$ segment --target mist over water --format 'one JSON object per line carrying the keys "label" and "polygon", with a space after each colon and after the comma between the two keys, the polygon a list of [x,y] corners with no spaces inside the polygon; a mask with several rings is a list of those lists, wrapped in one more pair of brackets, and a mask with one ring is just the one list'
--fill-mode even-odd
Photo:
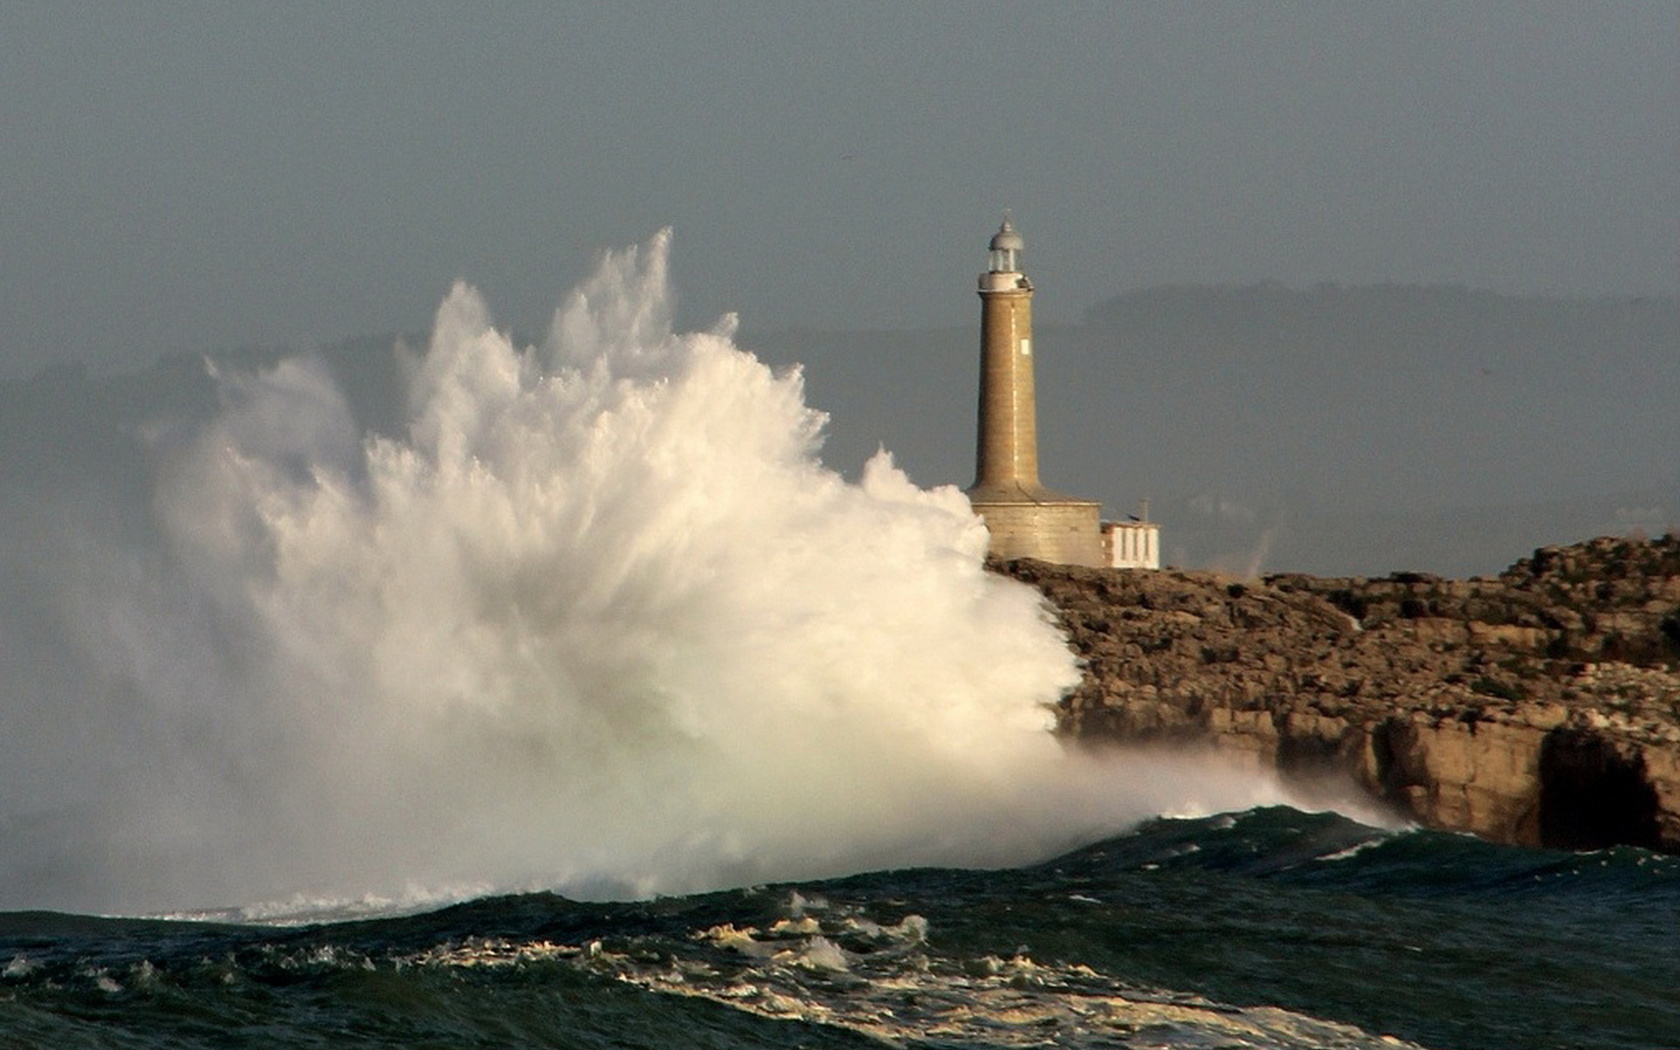
{"label": "mist over water", "polygon": [[410,358],[406,436],[364,437],[323,366],[298,357],[259,374],[220,374],[221,415],[167,455],[158,470],[155,543],[97,535],[66,522],[38,580],[62,633],[0,676],[7,706],[0,727],[0,907],[155,910],[336,899],[421,902],[539,886],[581,896],[646,895],[914,864],[993,865],[1034,859],[1158,811],[1238,807],[1277,797],[1270,785],[1208,765],[1142,757],[1110,765],[1066,755],[1048,733],[1048,706],[1077,678],[1077,666],[1032,589],[982,571],[986,533],[956,488],[918,489],[882,452],[851,485],[818,459],[824,416],[805,404],[798,371],[776,373],[733,344],[733,317],[708,332],[671,332],[665,233],[640,248],[609,255],[561,309],[543,346],[515,347],[471,287],[457,286],[439,308],[430,346]]}

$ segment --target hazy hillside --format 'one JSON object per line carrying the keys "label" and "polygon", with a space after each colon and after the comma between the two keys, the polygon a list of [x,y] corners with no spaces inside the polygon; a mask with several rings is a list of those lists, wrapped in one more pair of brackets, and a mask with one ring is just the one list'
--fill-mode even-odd
{"label": "hazy hillside", "polygon": [[[1412,569],[1455,575],[1494,572],[1537,545],[1640,530],[1660,534],[1680,519],[1680,299],[1529,299],[1455,288],[1387,286],[1298,290],[1266,285],[1240,288],[1174,287],[1130,293],[1099,305],[1077,326],[1040,326],[1036,336],[1043,474],[1056,488],[1104,500],[1111,517],[1134,512],[1147,496],[1170,560],[1183,566],[1347,574]],[[14,554],[30,535],[61,530],[62,512],[136,531],[149,529],[147,470],[183,427],[214,412],[218,395],[200,357],[182,354],[137,375],[98,377],[68,366],[0,385],[0,536]],[[883,443],[920,484],[968,484],[973,468],[978,332],[960,329],[860,333],[744,332],[737,341],[772,364],[803,366],[810,402],[831,415],[825,461],[850,475]],[[322,352],[364,427],[390,433],[403,428],[395,336],[359,338]],[[218,355],[227,368],[251,368],[275,360],[283,351],[268,349]]]}
{"label": "hazy hillside", "polygon": [[[1307,291],[1262,285],[1242,288],[1174,287],[1130,293],[1097,306],[1077,327],[1041,327],[1036,333],[1042,473],[1056,488],[1103,499],[1111,516],[1133,511],[1144,496],[1163,525],[1166,554],[1180,565],[1338,573],[1412,568],[1456,575],[1495,571],[1532,547],[1606,532],[1661,531],[1680,522],[1680,303],[1673,297],[1629,300],[1516,297],[1452,287],[1316,287]],[[830,462],[849,471],[880,441],[890,446],[918,481],[969,483],[972,471],[977,335],[972,329],[934,332],[847,334],[747,333],[741,341],[771,361],[804,361],[812,401],[834,414]]]}

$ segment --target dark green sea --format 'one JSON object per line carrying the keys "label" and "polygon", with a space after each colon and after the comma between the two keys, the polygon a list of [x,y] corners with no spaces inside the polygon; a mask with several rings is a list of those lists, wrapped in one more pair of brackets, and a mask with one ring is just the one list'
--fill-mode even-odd
{"label": "dark green sea", "polygon": [[1578,855],[1495,846],[1458,835],[1374,830],[1339,816],[1272,807],[1200,819],[1162,819],[1043,864],[1006,870],[917,869],[624,903],[583,903],[544,893],[479,899],[427,913],[286,925],[14,912],[0,917],[0,1046],[9,1048],[364,1047],[1387,1047],[1412,1044],[1444,1050],[1680,1047],[1680,859],[1628,848]]}

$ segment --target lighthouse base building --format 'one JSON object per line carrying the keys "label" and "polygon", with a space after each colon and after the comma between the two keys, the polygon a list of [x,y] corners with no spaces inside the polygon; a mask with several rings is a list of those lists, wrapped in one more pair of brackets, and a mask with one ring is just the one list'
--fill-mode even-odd
{"label": "lighthouse base building", "polygon": [[1043,491],[1035,498],[1007,498],[1007,494],[983,494],[971,488],[968,493],[973,510],[983,518],[990,535],[989,553],[1001,559],[1032,558],[1059,564],[1155,570],[1160,567],[1159,524],[1147,521],[1102,521],[1100,503]]}
{"label": "lighthouse base building", "polygon": [[1023,240],[1006,218],[991,242],[989,271],[980,275],[978,293],[982,301],[981,348],[976,481],[967,491],[973,509],[982,517],[990,534],[990,553],[1005,560],[1027,557],[1063,564],[1158,569],[1158,527],[1148,522],[1103,523],[1100,502],[1067,496],[1046,489],[1039,481],[1031,315],[1032,284],[1022,270]]}
{"label": "lighthouse base building", "polygon": [[990,553],[1005,560],[1027,557],[1063,564],[1098,566],[1111,564],[1104,549],[1100,503],[1063,496],[1041,490],[1038,497],[1012,500],[970,490],[970,504],[984,520],[990,535]]}

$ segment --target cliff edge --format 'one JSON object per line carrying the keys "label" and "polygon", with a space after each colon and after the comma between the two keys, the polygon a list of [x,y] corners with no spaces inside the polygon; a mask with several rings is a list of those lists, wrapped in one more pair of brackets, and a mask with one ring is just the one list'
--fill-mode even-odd
{"label": "cliff edge", "polygon": [[1623,843],[1680,853],[1680,535],[1651,541],[1603,538],[1572,546],[1541,548],[1497,577],[1453,580],[1409,572],[1378,579],[1273,575],[1256,582],[1205,572],[1090,569],[1018,559],[995,567],[1039,588],[1052,603],[1084,668],[1084,682],[1057,705],[1059,731],[1084,746],[1144,742],[1209,745],[1237,752],[1294,780],[1344,775],[1418,823],[1513,844],[1588,849]]}

